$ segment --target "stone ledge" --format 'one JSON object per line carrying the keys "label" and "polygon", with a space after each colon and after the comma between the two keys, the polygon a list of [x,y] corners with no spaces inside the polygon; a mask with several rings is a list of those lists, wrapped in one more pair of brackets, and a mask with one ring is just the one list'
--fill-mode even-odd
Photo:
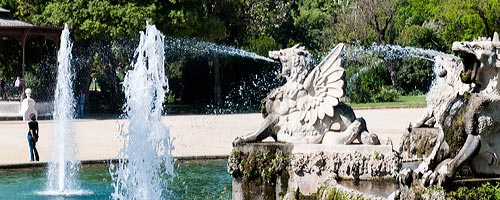
{"label": "stone ledge", "polygon": [[[234,199],[246,199],[247,194],[258,195],[263,198],[281,199],[286,194],[299,189],[302,194],[309,195],[315,194],[326,179],[333,177],[344,179],[357,179],[361,180],[384,179],[390,179],[394,180],[401,166],[401,159],[398,153],[392,149],[392,145],[333,145],[277,143],[271,142],[245,144],[235,147],[228,160],[228,171],[233,177],[233,195]],[[266,173],[274,173],[275,176],[259,176]],[[272,177],[271,180],[261,180],[267,177]],[[249,169],[253,170],[257,169],[262,171],[248,171]],[[252,179],[252,174],[258,181]]]}

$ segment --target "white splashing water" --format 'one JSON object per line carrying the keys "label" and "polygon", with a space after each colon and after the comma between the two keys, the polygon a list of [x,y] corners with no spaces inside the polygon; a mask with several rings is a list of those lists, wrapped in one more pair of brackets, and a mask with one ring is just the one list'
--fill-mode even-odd
{"label": "white splashing water", "polygon": [[257,60],[261,60],[269,62],[276,62],[276,61],[264,56],[261,56],[255,53],[246,51],[241,49],[238,49],[234,47],[223,45],[219,45],[214,43],[203,41],[199,41],[194,39],[180,38],[173,38],[169,37],[167,40],[168,44],[166,47],[168,52],[175,55],[185,53],[197,53],[209,55],[211,51],[212,52],[223,55],[236,56],[248,58],[252,58]]}
{"label": "white splashing water", "polygon": [[74,101],[72,83],[73,77],[71,67],[71,58],[72,43],[70,40],[70,33],[66,24],[60,39],[60,48],[58,52],[58,65],[57,80],[54,103],[54,127],[51,160],[49,163],[47,190],[39,193],[42,195],[60,195],[64,196],[73,195],[82,195],[91,194],[90,191],[81,190],[77,179],[80,163],[77,159],[77,148],[74,137],[74,134],[71,122],[74,115]]}
{"label": "white splashing water", "polygon": [[141,32],[139,45],[135,53],[137,61],[131,65],[133,69],[128,71],[123,83],[126,100],[126,105],[124,111],[128,118],[128,130],[123,132],[123,123],[120,127],[120,135],[124,140],[123,148],[118,154],[119,164],[111,164],[110,169],[110,173],[113,179],[114,192],[111,197],[115,199],[162,199],[162,193],[166,187],[165,175],[173,175],[173,169],[171,152],[173,148],[168,127],[163,124],[161,115],[165,92],[168,90],[167,79],[164,74],[164,36],[157,30],[155,26],[147,24],[145,33]]}
{"label": "white splashing water", "polygon": [[438,51],[430,49],[425,49],[414,47],[407,46],[403,47],[398,45],[391,45],[387,44],[385,45],[374,43],[370,46],[365,48],[361,46],[351,46],[350,50],[353,57],[358,57],[358,54],[364,54],[362,53],[373,55],[378,55],[382,57],[387,60],[391,60],[399,58],[412,57],[428,60],[434,62],[434,57],[439,56],[446,57],[458,60],[459,58],[453,55]]}

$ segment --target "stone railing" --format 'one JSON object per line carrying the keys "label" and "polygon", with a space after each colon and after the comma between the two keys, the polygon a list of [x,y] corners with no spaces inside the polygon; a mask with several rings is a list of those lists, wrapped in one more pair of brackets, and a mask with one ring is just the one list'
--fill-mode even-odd
{"label": "stone railing", "polygon": [[[8,102],[0,102],[0,119],[7,120],[15,120],[22,119],[24,114],[20,113],[21,106],[21,102],[15,101],[10,101]],[[53,107],[53,102],[36,102],[34,106],[35,109],[38,113],[38,118],[50,118],[52,117]]]}

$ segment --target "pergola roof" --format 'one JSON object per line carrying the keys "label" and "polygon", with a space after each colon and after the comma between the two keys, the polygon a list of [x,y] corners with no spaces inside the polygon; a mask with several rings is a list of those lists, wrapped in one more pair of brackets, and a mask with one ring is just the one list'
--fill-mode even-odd
{"label": "pergola roof", "polygon": [[59,37],[61,32],[63,28],[54,26],[37,26],[26,22],[18,21],[20,20],[11,19],[9,16],[10,11],[0,7],[0,37],[8,37],[13,38],[17,40],[22,43],[31,38],[36,37],[43,37],[51,40],[58,44]]}
{"label": "pergola roof", "polygon": [[28,40],[34,38],[40,38],[40,37],[48,39],[54,42],[57,46],[59,45],[60,35],[63,29],[62,27],[52,26],[38,26],[28,23],[17,20],[11,19],[9,16],[10,11],[0,7],[0,38],[7,37],[15,39],[19,41],[22,48],[22,73],[24,77],[25,65],[25,45]]}
{"label": "pergola roof", "polygon": [[23,39],[27,40],[32,38],[39,37],[44,37],[58,44],[59,37],[63,28],[62,27],[42,26],[38,26],[34,25],[24,22],[16,20],[6,19],[0,19],[0,37],[8,37],[13,38],[17,40],[22,43]]}

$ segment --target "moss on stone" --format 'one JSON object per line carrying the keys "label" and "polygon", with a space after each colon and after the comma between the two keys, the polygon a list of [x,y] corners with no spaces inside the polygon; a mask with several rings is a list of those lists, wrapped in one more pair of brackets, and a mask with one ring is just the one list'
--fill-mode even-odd
{"label": "moss on stone", "polygon": [[326,199],[324,200],[364,200],[364,198],[356,195],[353,195],[345,193],[335,188],[331,188]]}
{"label": "moss on stone", "polygon": [[[450,149],[450,157],[455,157],[458,152],[463,146],[465,142],[467,137],[467,133],[465,131],[465,115],[467,110],[469,106],[469,100],[470,96],[467,92],[463,96],[459,96],[457,100],[463,103],[462,104],[455,116],[450,116],[452,121],[451,122],[451,126],[443,126],[444,137]],[[453,104],[448,107],[454,106]]]}
{"label": "moss on stone", "polygon": [[380,152],[376,151],[374,152],[375,160],[381,160],[382,159],[381,154]]}
{"label": "moss on stone", "polygon": [[247,153],[235,150],[231,153],[229,160],[238,164],[239,172],[232,172],[233,177],[242,179],[243,195],[244,199],[252,199],[253,193],[258,187],[264,194],[264,199],[275,199],[276,191],[277,177],[280,177],[281,189],[280,195],[285,195],[288,184],[289,177],[287,168],[289,164],[289,154],[284,152],[275,146],[271,146],[264,150],[260,150],[252,151]]}
{"label": "moss on stone", "polygon": [[470,71],[466,71],[468,72],[462,73],[460,75],[461,81],[464,83],[470,83],[472,82],[471,78],[472,76],[472,72]]}

